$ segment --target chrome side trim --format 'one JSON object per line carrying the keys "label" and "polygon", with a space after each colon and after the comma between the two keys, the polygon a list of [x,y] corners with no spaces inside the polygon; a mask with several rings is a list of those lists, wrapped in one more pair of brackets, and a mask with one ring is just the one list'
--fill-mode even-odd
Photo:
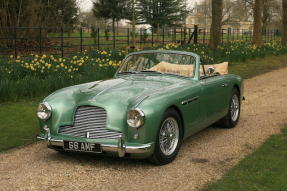
{"label": "chrome side trim", "polygon": [[199,96],[194,97],[183,101],[182,100],[181,104],[184,105],[188,104],[194,101],[198,100]]}

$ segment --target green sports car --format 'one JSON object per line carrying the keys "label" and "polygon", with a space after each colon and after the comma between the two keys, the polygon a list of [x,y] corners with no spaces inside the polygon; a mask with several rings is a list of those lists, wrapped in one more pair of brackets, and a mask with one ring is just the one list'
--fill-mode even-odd
{"label": "green sports car", "polygon": [[40,132],[38,139],[47,141],[48,147],[63,152],[72,151],[98,153],[122,157],[149,158],[154,164],[166,164],[174,160],[184,139],[217,122],[224,128],[233,128],[239,121],[241,101],[243,97],[243,80],[239,76],[228,74],[227,69],[228,63],[213,65],[206,65],[200,61],[200,57],[196,54],[189,52],[165,50],[151,50],[149,51],[141,51],[128,54],[112,79],[92,82],[65,88],[57,91],[47,97],[39,105],[37,113],[40,123]]}

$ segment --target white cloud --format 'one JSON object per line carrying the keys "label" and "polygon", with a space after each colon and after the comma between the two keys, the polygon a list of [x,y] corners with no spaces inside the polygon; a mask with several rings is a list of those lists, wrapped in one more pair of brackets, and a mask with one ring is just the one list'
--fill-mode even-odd
{"label": "white cloud", "polygon": [[81,11],[86,12],[90,11],[92,8],[93,4],[91,0],[77,0],[77,2],[81,10]]}

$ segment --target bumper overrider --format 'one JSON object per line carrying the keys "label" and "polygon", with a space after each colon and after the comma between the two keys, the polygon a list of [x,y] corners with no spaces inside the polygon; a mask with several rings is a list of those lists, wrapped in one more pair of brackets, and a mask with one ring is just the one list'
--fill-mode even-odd
{"label": "bumper overrider", "polygon": [[[152,144],[143,144],[139,146],[134,146],[126,145],[124,140],[123,139],[121,135],[117,140],[117,144],[100,144],[101,148],[103,152],[110,152],[117,153],[119,157],[123,157],[127,154],[144,154],[151,153],[152,151]],[[55,139],[52,138],[50,133],[50,129],[48,127],[44,127],[45,133],[45,135],[43,136],[37,136],[38,141],[39,140],[43,140],[47,141],[47,146],[51,148],[55,147],[64,149],[64,142],[63,140]]]}

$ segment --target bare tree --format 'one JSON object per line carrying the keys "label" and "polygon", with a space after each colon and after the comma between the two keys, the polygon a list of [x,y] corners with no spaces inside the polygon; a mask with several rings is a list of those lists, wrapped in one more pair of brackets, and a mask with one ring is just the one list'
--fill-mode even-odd
{"label": "bare tree", "polygon": [[[262,0],[262,29],[263,33],[265,31],[269,28],[274,28],[278,29],[281,28],[281,21],[282,7],[281,0]],[[245,7],[245,10],[239,9],[235,10],[243,14],[247,11],[248,13],[248,17],[253,18],[255,2],[255,0],[237,0],[234,2],[237,2],[241,4]]]}
{"label": "bare tree", "polygon": [[[251,21],[253,8],[252,5],[255,3],[251,2],[254,0],[223,0],[222,19],[222,27],[225,25],[230,25],[235,27],[239,27],[240,26],[240,22],[246,22]],[[212,15],[211,16],[212,9],[212,5],[211,0],[203,0],[199,2],[201,3],[195,3],[195,7],[194,9],[196,14],[200,16],[196,17],[197,23],[205,26],[205,28],[209,27],[210,22]],[[277,0],[273,0],[271,1],[275,1]]]}
{"label": "bare tree", "polygon": [[211,48],[217,48],[221,43],[221,26],[222,22],[223,6],[223,0],[212,0],[212,22],[210,32],[211,35],[210,40],[210,44],[209,44]]}
{"label": "bare tree", "polygon": [[232,21],[233,13],[234,12],[233,9],[235,6],[235,2],[231,0],[224,0],[223,3],[223,8],[222,21],[222,25],[226,24]]}
{"label": "bare tree", "polygon": [[263,4],[263,0],[255,0],[254,11],[254,15],[253,13],[254,18],[253,35],[253,41],[252,39],[253,44],[257,46],[261,46],[262,42],[262,16]]}
{"label": "bare tree", "polygon": [[278,16],[279,16],[281,11],[280,9],[281,3],[277,0],[263,0],[263,15],[262,20],[263,24],[262,27],[263,30],[261,31],[265,32],[266,31],[269,26],[270,28],[270,26],[272,22],[274,27],[274,22],[278,21]]}
{"label": "bare tree", "polygon": [[[77,23],[77,16],[78,8],[76,5],[76,0],[64,0],[60,1],[56,0],[49,0],[48,2],[43,0],[15,0],[11,1],[5,0],[0,0],[0,37],[9,39],[18,38],[16,42],[12,40],[0,40],[0,47],[10,47],[17,43],[18,44],[24,44],[37,43],[36,40],[39,39],[40,35],[39,29],[35,28],[40,26],[47,27],[55,27],[60,25],[58,24],[65,24],[65,26],[70,28],[74,27]],[[46,30],[40,33],[42,37],[48,31]],[[16,27],[25,27],[25,29],[19,29]]]}

